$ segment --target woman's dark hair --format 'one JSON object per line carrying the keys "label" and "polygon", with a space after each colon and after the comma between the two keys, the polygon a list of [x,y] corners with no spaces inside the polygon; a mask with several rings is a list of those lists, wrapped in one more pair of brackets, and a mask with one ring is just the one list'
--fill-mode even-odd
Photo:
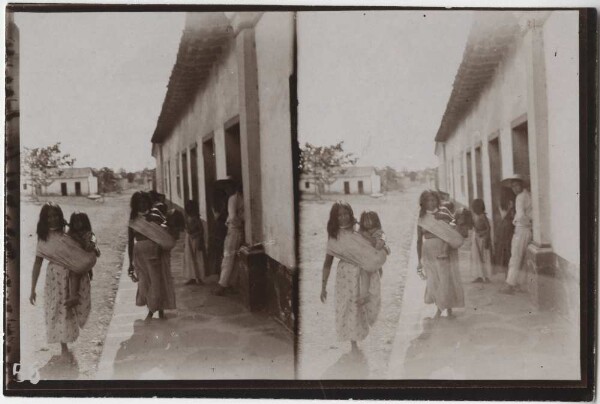
{"label": "woman's dark hair", "polygon": [[426,204],[429,197],[433,197],[436,199],[438,207],[439,207],[441,202],[439,194],[436,191],[432,190],[426,190],[421,193],[421,194],[419,198],[419,204],[420,208],[419,217],[423,217],[425,214],[427,210]]}
{"label": "woman's dark hair", "polygon": [[508,210],[510,202],[514,203],[516,197],[514,193],[510,188],[506,187],[502,187],[501,189],[500,202],[500,206],[504,211]]}
{"label": "woman's dark hair", "polygon": [[188,200],[185,205],[185,212],[187,215],[194,216],[199,216],[199,207],[197,201],[193,200]]}
{"label": "woman's dark hair", "polygon": [[473,200],[471,205],[472,209],[472,210],[475,214],[480,215],[485,213],[485,205],[483,200],[478,198]]}
{"label": "woman's dark hair", "polygon": [[51,210],[54,210],[58,214],[59,218],[59,225],[62,231],[64,232],[66,224],[62,210],[59,205],[52,202],[46,202],[42,207],[40,213],[36,231],[39,240],[46,241],[50,230],[49,223],[49,215]]}
{"label": "woman's dark hair", "polygon": [[148,193],[140,191],[137,191],[132,195],[130,203],[131,210],[130,217],[131,220],[135,219],[137,215],[140,211],[140,205],[144,200],[147,204],[148,208],[152,208],[152,201]]}
{"label": "woman's dark hair", "polygon": [[80,221],[82,228],[81,230],[86,231],[92,231],[92,228],[91,223],[87,214],[82,212],[75,212],[70,216],[69,225],[69,231],[74,230],[74,224],[76,221]]}
{"label": "woman's dark hair", "polygon": [[370,228],[374,228],[381,229],[382,227],[380,220],[380,219],[377,213],[373,211],[363,211],[360,217],[359,225],[361,230],[365,230],[366,228],[367,223],[371,224]]}
{"label": "woman's dark hair", "polygon": [[329,238],[337,238],[340,227],[339,226],[338,215],[340,209],[347,209],[351,217],[350,220],[352,226],[356,223],[356,219],[354,215],[352,207],[348,203],[341,201],[336,201],[332,206],[330,212],[329,219],[327,225],[327,232]]}

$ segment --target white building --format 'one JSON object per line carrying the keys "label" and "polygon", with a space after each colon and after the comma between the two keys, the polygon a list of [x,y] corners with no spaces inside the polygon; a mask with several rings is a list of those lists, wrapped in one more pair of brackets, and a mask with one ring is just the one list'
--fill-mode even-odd
{"label": "white building", "polygon": [[[374,167],[359,167],[352,166],[344,168],[343,172],[336,175],[333,183],[324,186],[324,193],[343,194],[377,194],[381,192],[381,179]],[[316,193],[316,185],[313,179],[307,175],[302,175],[300,179],[300,191],[307,193]]]}
{"label": "white building", "polygon": [[493,12],[477,13],[443,118],[437,135],[435,151],[439,158],[438,183],[440,189],[447,192],[457,203],[467,205],[475,198],[482,198],[495,226],[500,220],[499,204],[502,178],[516,172],[530,177],[533,206],[533,240],[528,249],[527,264],[529,291],[534,302],[542,309],[555,309],[578,318],[580,267],[579,179],[579,26],[578,12]]}
{"label": "white building", "polygon": [[231,176],[243,184],[245,211],[245,243],[262,246],[262,253],[242,257],[246,278],[266,272],[265,289],[261,291],[242,289],[241,294],[247,302],[255,298],[264,299],[269,311],[289,327],[293,329],[292,296],[292,281],[296,267],[292,147],[291,98],[295,91],[294,68],[295,20],[292,12],[198,12],[188,14],[160,116],[152,139],[156,168],[157,191],[164,194],[169,201],[180,208],[190,199],[198,201],[210,248],[215,223],[212,212],[215,181]]}
{"label": "white building", "polygon": [[[60,195],[65,196],[69,195],[82,196],[94,194],[98,194],[98,179],[94,176],[91,168],[77,168],[69,167],[60,170],[60,173],[50,177],[52,183],[46,187],[42,187],[41,194],[44,195]],[[23,185],[28,184],[25,181]]]}

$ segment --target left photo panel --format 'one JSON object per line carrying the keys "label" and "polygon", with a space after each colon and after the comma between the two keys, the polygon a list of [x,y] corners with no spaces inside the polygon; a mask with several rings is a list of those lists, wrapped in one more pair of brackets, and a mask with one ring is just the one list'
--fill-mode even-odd
{"label": "left photo panel", "polygon": [[7,178],[18,172],[12,208],[7,198],[8,223],[15,229],[15,268],[7,273],[7,326],[9,330],[7,361],[15,381],[66,380],[151,380],[294,379],[296,319],[295,172],[295,13],[289,12],[35,12],[7,10]]}

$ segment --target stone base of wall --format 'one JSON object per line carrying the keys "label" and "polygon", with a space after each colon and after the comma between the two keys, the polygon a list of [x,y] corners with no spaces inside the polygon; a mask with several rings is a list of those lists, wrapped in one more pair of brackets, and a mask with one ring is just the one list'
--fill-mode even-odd
{"label": "stone base of wall", "polygon": [[291,332],[294,328],[293,295],[293,271],[270,257],[265,253],[262,247],[242,247],[238,254],[239,260],[237,260],[238,274],[237,288],[243,303],[250,311],[265,311],[279,321]]}
{"label": "stone base of wall", "polygon": [[532,301],[539,310],[556,312],[564,316],[574,320],[579,318],[580,287],[579,282],[579,267],[567,261],[553,252],[551,248],[537,246],[531,243],[527,250],[526,257],[527,285]]}

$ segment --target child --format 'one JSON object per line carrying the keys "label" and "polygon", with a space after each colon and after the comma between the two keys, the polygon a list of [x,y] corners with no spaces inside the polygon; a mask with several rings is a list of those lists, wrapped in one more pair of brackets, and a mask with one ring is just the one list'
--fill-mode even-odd
{"label": "child", "polygon": [[[372,244],[372,246],[378,250],[384,249],[388,255],[392,252],[386,243],[385,233],[383,232],[379,217],[375,211],[366,211],[361,214],[359,225],[359,233]],[[365,271],[361,270],[361,286],[360,284],[361,295],[359,298],[358,303],[362,305],[368,302],[369,298],[369,292],[371,281],[371,275]],[[379,275],[382,276],[382,267],[379,270]]]}
{"label": "child", "polygon": [[483,199],[474,199],[472,203],[472,207],[473,229],[471,251],[471,269],[476,277],[473,283],[488,283],[491,275],[491,248],[490,225],[485,210],[485,205]]}
{"label": "child", "polygon": [[185,210],[185,237],[184,260],[184,271],[189,279],[185,284],[187,285],[198,284],[202,284],[205,273],[205,256],[204,233],[202,223],[200,219],[198,203],[194,200],[190,200],[186,203]]}
{"label": "child", "polygon": [[[444,202],[440,207],[434,214],[434,218],[437,220],[440,220],[454,227],[456,223],[453,214],[454,209],[454,205],[450,202]],[[449,250],[450,246],[446,243],[443,243],[440,253],[437,257],[439,259],[445,259],[449,258]]]}
{"label": "child", "polygon": [[[69,229],[67,233],[71,238],[78,242],[81,247],[86,251],[91,252],[95,252],[96,256],[100,257],[100,251],[96,243],[96,238],[92,230],[89,218],[86,213],[76,212],[71,215],[69,225]],[[79,302],[79,295],[80,277],[86,275],[92,277],[92,272],[83,275],[72,272],[69,273],[69,295],[65,303],[68,308],[76,306]]]}

